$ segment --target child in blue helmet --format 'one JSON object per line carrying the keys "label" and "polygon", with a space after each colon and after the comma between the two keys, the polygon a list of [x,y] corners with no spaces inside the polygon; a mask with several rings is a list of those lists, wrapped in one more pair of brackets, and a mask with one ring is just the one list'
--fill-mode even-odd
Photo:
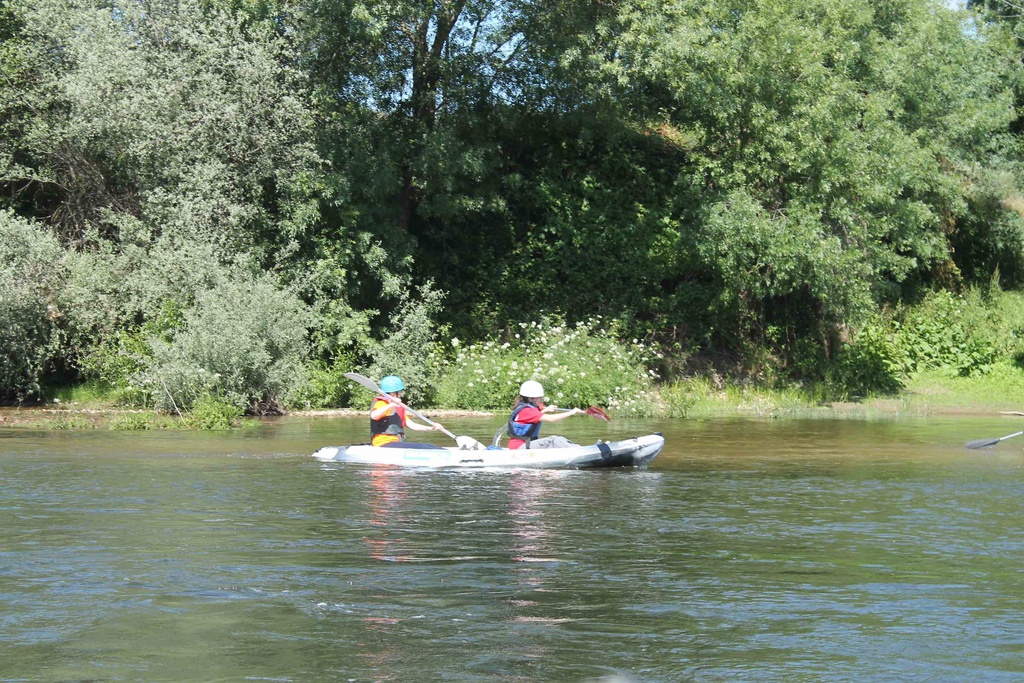
{"label": "child in blue helmet", "polygon": [[371,445],[410,448],[424,447],[433,448],[430,444],[422,444],[405,441],[405,428],[415,431],[426,431],[443,430],[443,426],[435,422],[432,426],[418,423],[407,417],[404,403],[400,399],[406,386],[398,376],[390,375],[381,379],[380,388],[385,394],[375,398],[371,405],[370,414]]}

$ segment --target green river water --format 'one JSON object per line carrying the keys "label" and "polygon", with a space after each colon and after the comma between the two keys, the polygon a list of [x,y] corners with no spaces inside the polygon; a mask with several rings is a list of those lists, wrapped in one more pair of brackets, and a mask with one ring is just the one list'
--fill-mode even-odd
{"label": "green river water", "polygon": [[[315,462],[309,454],[318,447],[366,440],[364,418],[287,418],[249,430],[225,434],[0,431],[0,681],[569,681],[1024,681],[1024,436],[987,451],[966,451],[964,441],[1016,432],[1022,421],[1009,418],[937,418],[906,421],[596,421],[578,417],[550,428],[583,443],[661,431],[667,449],[645,471],[413,471]],[[487,441],[502,419],[445,419],[448,429]]]}

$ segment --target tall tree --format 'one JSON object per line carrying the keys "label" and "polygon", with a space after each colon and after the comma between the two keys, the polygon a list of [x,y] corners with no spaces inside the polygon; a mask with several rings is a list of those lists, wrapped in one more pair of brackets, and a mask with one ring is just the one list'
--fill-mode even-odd
{"label": "tall tree", "polygon": [[[89,228],[114,237],[119,229],[117,215],[139,218],[155,235],[179,232],[183,239],[203,239],[221,243],[224,254],[287,242],[308,214],[310,188],[319,163],[312,144],[310,116],[291,46],[273,21],[252,21],[252,16],[195,0],[105,4],[24,0],[24,37],[45,59],[46,80],[33,86],[54,105],[36,112],[31,126],[18,142],[24,155],[35,160],[35,172],[49,181],[57,209],[46,217],[69,240],[80,240]],[[22,181],[8,172],[8,183]]]}
{"label": "tall tree", "polygon": [[[663,118],[665,128],[688,149],[688,163],[677,179],[683,197],[699,186],[699,207],[681,207],[676,271],[679,282],[704,281],[717,293],[716,317],[729,321],[728,329],[756,335],[780,325],[793,340],[815,320],[830,326],[845,324],[910,284],[932,281],[956,269],[949,241],[965,211],[965,194],[986,168],[998,168],[1016,144],[1004,134],[1012,113],[1002,43],[965,28],[960,14],[928,0],[894,3],[883,0],[828,2],[717,0],[711,2],[625,3],[620,64],[635,102]],[[651,6],[658,6],[662,21],[651,21]]]}

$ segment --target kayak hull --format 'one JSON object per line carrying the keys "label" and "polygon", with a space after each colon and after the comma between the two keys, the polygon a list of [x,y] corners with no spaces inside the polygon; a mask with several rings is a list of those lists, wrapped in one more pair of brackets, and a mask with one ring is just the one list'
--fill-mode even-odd
{"label": "kayak hull", "polygon": [[322,448],[311,455],[318,460],[324,462],[340,462],[428,468],[566,468],[571,469],[609,467],[645,467],[660,453],[664,446],[664,437],[660,434],[652,434],[619,441],[561,448],[467,450],[456,447],[440,447],[436,449],[413,449],[372,447],[366,444]]}

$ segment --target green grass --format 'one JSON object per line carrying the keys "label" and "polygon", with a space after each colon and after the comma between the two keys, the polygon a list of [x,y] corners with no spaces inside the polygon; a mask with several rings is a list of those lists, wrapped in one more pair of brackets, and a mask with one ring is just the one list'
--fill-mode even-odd
{"label": "green grass", "polygon": [[769,417],[794,416],[820,413],[825,409],[815,392],[798,387],[779,389],[747,385],[723,384],[715,378],[696,377],[662,385],[648,395],[642,415],[652,417],[675,417],[698,418],[746,416]]}
{"label": "green grass", "polygon": [[911,403],[920,403],[937,412],[954,412],[977,413],[1024,410],[1024,370],[1014,364],[1003,362],[995,365],[990,373],[975,377],[951,377],[937,371],[919,373],[908,380],[904,394]]}
{"label": "green grass", "polygon": [[906,380],[905,389],[895,395],[872,396],[849,402],[827,402],[813,389],[797,388],[775,389],[753,386],[721,385],[706,378],[694,378],[663,385],[648,397],[646,415],[654,417],[713,418],[743,416],[789,418],[835,418],[874,419],[945,414],[994,414],[999,412],[1024,410],[1024,369],[1005,361],[996,365],[989,374],[972,377],[959,377],[935,370],[918,373]]}
{"label": "green grass", "polygon": [[73,406],[84,409],[92,409],[113,408],[117,403],[117,394],[104,384],[96,382],[88,382],[82,384],[57,387],[47,392],[48,401],[64,406]]}

